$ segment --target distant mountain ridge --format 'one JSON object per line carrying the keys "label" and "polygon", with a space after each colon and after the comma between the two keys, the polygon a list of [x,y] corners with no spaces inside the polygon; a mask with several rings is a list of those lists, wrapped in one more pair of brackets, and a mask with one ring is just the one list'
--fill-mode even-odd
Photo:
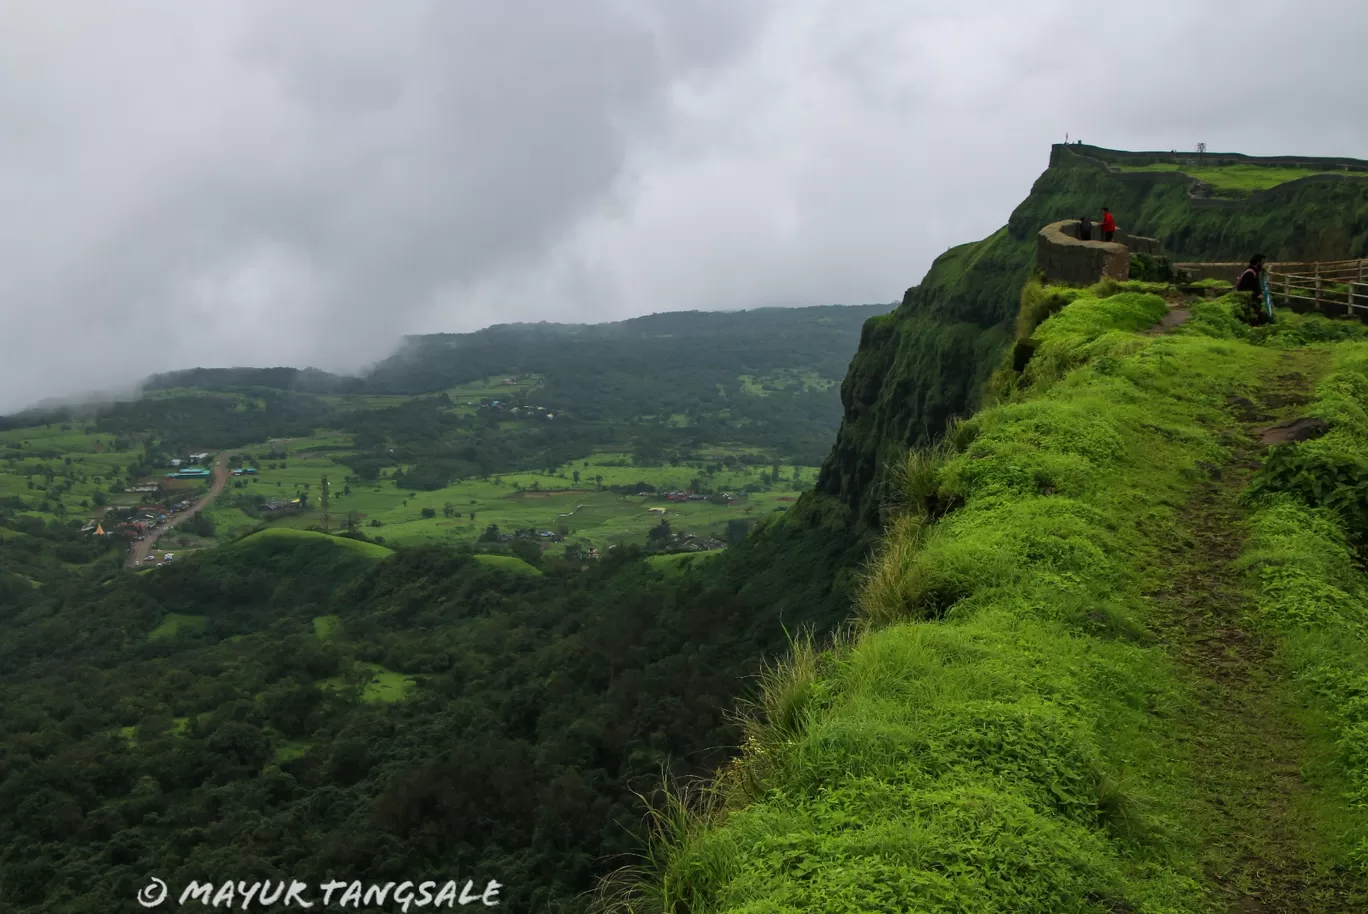
{"label": "distant mountain ridge", "polygon": [[[652,358],[664,357],[667,365],[679,360],[669,357],[675,341],[713,339],[726,334],[744,334],[746,346],[755,347],[755,337],[770,334],[775,341],[785,340],[790,332],[823,326],[858,341],[860,324],[869,317],[892,309],[896,303],[867,305],[835,305],[794,308],[764,308],[731,312],[667,312],[599,324],[539,322],[497,324],[471,333],[437,333],[405,336],[397,352],[357,375],[341,375],[313,368],[272,367],[194,368],[152,375],[142,383],[143,390],[192,389],[227,389],[261,387],[316,394],[387,393],[421,394],[511,371],[540,371],[536,364],[547,356],[544,345],[559,346],[568,340],[614,344],[633,339],[655,341]],[[744,358],[736,345],[723,346],[735,358]],[[840,362],[837,377],[843,376],[847,362]],[[459,353],[459,362],[449,361]]]}

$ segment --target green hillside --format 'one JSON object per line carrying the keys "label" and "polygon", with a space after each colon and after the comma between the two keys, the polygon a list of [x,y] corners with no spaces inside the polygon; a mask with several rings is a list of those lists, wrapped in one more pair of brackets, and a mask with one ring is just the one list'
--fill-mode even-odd
{"label": "green hillside", "polygon": [[260,549],[280,548],[288,549],[298,542],[326,542],[361,556],[372,559],[382,559],[393,554],[393,551],[382,546],[341,537],[333,537],[317,532],[285,528],[263,530],[240,540],[237,548]]}
{"label": "green hillside", "polygon": [[[1169,310],[1161,287],[1109,285],[1079,294],[1035,332],[1041,346],[1010,394],[952,427],[941,445],[911,452],[899,465],[891,522],[858,596],[854,633],[819,651],[809,640],[764,678],[742,753],[706,791],[662,812],[648,862],[615,883],[611,910],[712,912],[855,911],[1091,912],[1352,911],[1368,903],[1368,762],[1362,750],[1368,670],[1368,577],[1352,551],[1368,542],[1368,328],[1292,316],[1256,332],[1234,319],[1234,298],[1195,304],[1193,317],[1168,336],[1145,333]],[[1276,420],[1305,415],[1329,421],[1329,435],[1264,451],[1256,436]]]}
{"label": "green hillside", "polygon": [[1124,173],[1095,156],[1125,157],[1087,146],[1088,156],[1068,147],[1056,147],[1053,164],[1044,172],[1001,230],[981,241],[956,247],[937,259],[920,285],[908,290],[900,307],[889,315],[873,318],[841,391],[847,414],[836,444],[826,462],[816,489],[850,509],[861,526],[876,528],[881,524],[879,491],[885,486],[884,468],[906,446],[930,442],[952,416],[965,414],[976,405],[976,396],[1010,339],[1020,293],[1034,258],[1037,233],[1045,224],[1110,207],[1123,231],[1158,239],[1176,261],[1240,261],[1258,250],[1274,260],[1335,260],[1368,256],[1368,176],[1276,185],[1256,198],[1211,202],[1190,197],[1190,180],[1172,169]]}

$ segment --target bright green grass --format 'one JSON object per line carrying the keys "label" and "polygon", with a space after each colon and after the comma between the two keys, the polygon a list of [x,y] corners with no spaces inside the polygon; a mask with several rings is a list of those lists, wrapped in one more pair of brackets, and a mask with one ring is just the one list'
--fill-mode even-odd
{"label": "bright green grass", "polygon": [[254,546],[279,543],[282,547],[310,540],[331,542],[341,548],[347,549],[369,558],[382,559],[393,554],[393,550],[379,545],[313,531],[284,528],[273,528],[258,532],[239,541],[239,545],[250,545]]}
{"label": "bright green grass", "polygon": [[491,567],[512,573],[534,576],[540,576],[542,572],[522,559],[512,556],[485,554],[480,554],[475,556],[476,561]]}
{"label": "bright green grass", "polygon": [[195,633],[201,633],[207,628],[207,617],[200,615],[169,613],[162,619],[161,623],[148,634],[148,639],[153,641],[172,638],[183,631]]}
{"label": "bright green grass", "polygon": [[320,681],[319,686],[332,690],[343,690],[358,684],[361,689],[361,700],[372,703],[393,703],[406,699],[416,685],[417,679],[387,669],[380,665],[358,661],[354,664],[351,676],[339,676]]}
{"label": "bright green grass", "polygon": [[715,551],[698,553],[679,553],[655,555],[650,556],[645,559],[647,565],[655,570],[660,571],[669,579],[681,577],[687,568],[694,567],[719,553]]}
{"label": "bright green grass", "polygon": [[338,631],[341,627],[341,620],[335,615],[317,616],[312,620],[315,634],[320,640],[328,640],[335,636]]}
{"label": "bright green grass", "polygon": [[1166,163],[1154,163],[1141,166],[1129,165],[1113,165],[1117,170],[1129,172],[1160,172],[1179,171],[1209,185],[1216,190],[1245,194],[1268,189],[1290,181],[1325,172],[1303,168],[1278,168],[1247,164],[1220,166],[1212,168],[1192,167]]}
{"label": "bright green grass", "polygon": [[1182,671],[1146,636],[1147,594],[1166,574],[1158,545],[1179,535],[1176,513],[1199,476],[1198,461],[1220,463],[1227,452],[1215,430],[1229,422],[1224,399],[1277,365],[1274,351],[1198,334],[1146,337],[1136,333],[1163,314],[1163,300],[1127,292],[1104,302],[1085,296],[1037,328],[1040,346],[1023,392],[971,419],[960,453],[944,454],[910,473],[963,505],[937,524],[908,513],[890,531],[859,600],[862,632],[849,647],[823,653],[804,651],[767,680],[745,753],[718,784],[720,812],[670,815],[642,893],[667,910],[678,904],[694,912],[884,911],[1205,913],[1212,905],[1200,864],[1205,822],[1198,817],[1188,744],[1174,739],[1175,724],[1193,704]]}
{"label": "bright green grass", "polygon": [[[1325,509],[1315,509],[1283,496],[1256,510],[1249,521],[1250,538],[1240,562],[1254,583],[1258,615],[1255,623],[1284,643],[1283,657],[1309,704],[1324,714],[1324,757],[1314,774],[1319,774],[1344,801],[1344,810],[1333,830],[1346,861],[1360,874],[1368,875],[1368,581],[1350,543],[1343,521]],[[1332,372],[1321,382],[1309,413],[1327,419],[1333,426],[1326,436],[1293,446],[1303,454],[1361,459],[1368,450],[1368,343],[1342,343],[1334,349]]]}
{"label": "bright green grass", "polygon": [[309,752],[312,748],[313,744],[307,741],[283,739],[275,742],[275,761],[283,762],[301,757]]}

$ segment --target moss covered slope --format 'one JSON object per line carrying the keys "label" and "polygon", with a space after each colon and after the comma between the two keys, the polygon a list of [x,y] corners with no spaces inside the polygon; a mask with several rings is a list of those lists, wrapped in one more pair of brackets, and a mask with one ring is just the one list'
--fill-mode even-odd
{"label": "moss covered slope", "polygon": [[[1232,731],[1203,732],[1209,692],[1237,688],[1192,665],[1161,593],[1179,576],[1172,557],[1192,542],[1183,508],[1214,471],[1251,446],[1233,397],[1255,396],[1283,367],[1284,352],[1230,321],[1230,301],[1207,307],[1201,319],[1167,337],[1140,333],[1166,313],[1165,299],[1137,287],[1117,294],[1084,293],[1036,330],[1041,344],[1014,396],[954,427],[944,443],[899,462],[888,531],[861,593],[856,634],[826,652],[801,644],[792,660],[768,675],[743,754],[698,805],[681,804],[660,818],[661,833],[639,882],[615,883],[624,907],[639,911],[740,912],[1191,912],[1224,910],[1233,897],[1255,897],[1259,888],[1222,882],[1261,836],[1233,835],[1220,787],[1239,778],[1200,770],[1218,756],[1240,767],[1240,746],[1201,747],[1204,740],[1233,741]],[[1340,798],[1323,799],[1310,817],[1266,816],[1268,833],[1296,824],[1296,855],[1280,865],[1316,873],[1336,903],[1363,886],[1364,864],[1347,851],[1365,836],[1354,832],[1354,741],[1364,718],[1350,708],[1331,723],[1308,721],[1313,740],[1340,741]],[[1357,658],[1342,666],[1323,641],[1302,646],[1292,638],[1292,660],[1347,697],[1363,686]],[[1303,583],[1362,595],[1362,575],[1339,549]],[[1368,380],[1357,374],[1350,400],[1360,412],[1368,405]],[[1221,577],[1214,558],[1185,584]],[[1316,350],[1301,364],[1328,368],[1329,350]],[[1283,708],[1286,697],[1276,684],[1259,697]],[[1280,343],[1293,346],[1299,325],[1289,322]],[[1314,829],[1333,819],[1341,833]]]}

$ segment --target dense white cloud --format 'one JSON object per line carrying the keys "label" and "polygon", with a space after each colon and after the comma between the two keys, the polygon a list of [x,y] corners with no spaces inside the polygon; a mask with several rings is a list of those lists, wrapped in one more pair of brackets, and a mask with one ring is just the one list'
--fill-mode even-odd
{"label": "dense white cloud", "polygon": [[1368,156],[1368,127],[1349,116],[1368,79],[1358,48],[1368,14],[1354,3],[1307,0],[1293,12],[1271,1],[1155,2],[1145,9],[1052,0],[955,4],[878,0],[505,0],[413,0],[381,6],[314,0],[108,0],[72,7],[29,0],[0,8],[0,410],[52,395],[128,383],[151,371],[198,365],[307,364],[348,371],[384,355],[404,332],[463,330],[508,320],[609,320],[657,310],[896,300],[949,245],[986,235],[1004,222],[1066,131],[1091,143],[1128,148],[1192,148]]}

